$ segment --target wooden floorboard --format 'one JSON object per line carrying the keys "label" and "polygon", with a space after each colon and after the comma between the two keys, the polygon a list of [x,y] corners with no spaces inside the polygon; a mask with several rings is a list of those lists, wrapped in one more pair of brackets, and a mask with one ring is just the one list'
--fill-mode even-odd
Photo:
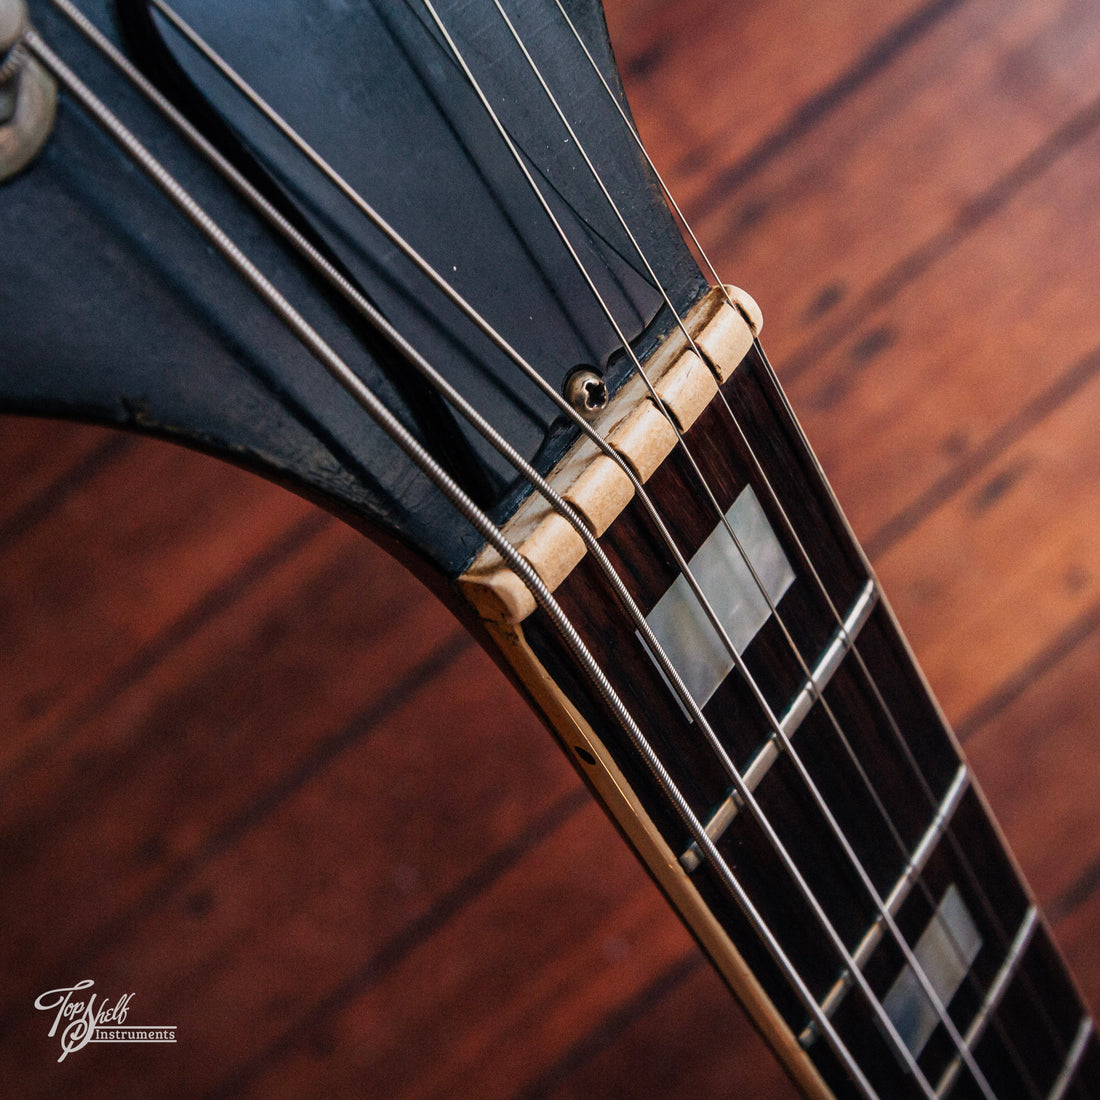
{"label": "wooden floorboard", "polygon": [[[9,1096],[738,1096],[778,1100],[792,1088],[522,701],[420,584],[360,537],[279,489],[176,447],[93,429],[9,418],[0,422],[0,809],[1,954],[0,1087]],[[1093,1007],[1100,1007],[1100,444],[1092,422],[1100,401],[1100,323],[1095,305],[1100,234],[1100,8],[1083,0],[939,0],[807,5],[791,0],[613,0],[608,17],[640,129],[727,280],[750,288],[765,310],[764,342],[951,718],[959,723],[978,776]],[[96,1047],[60,1063],[36,995],[87,976],[106,992],[134,989],[133,1019],[179,1026],[176,1047]]]}

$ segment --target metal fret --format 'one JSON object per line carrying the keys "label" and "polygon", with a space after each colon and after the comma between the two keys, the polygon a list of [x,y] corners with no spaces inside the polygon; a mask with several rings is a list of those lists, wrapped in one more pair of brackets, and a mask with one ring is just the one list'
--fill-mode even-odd
{"label": "metal fret", "polygon": [[[1007,955],[994,980],[981,1006],[964,1035],[964,1042],[966,1049],[973,1051],[985,1029],[990,1016],[996,1009],[1020,961],[1030,942],[1035,929],[1038,925],[1038,910],[1033,905],[1027,912],[1011,944]],[[937,1096],[944,1096],[953,1085],[961,1065],[961,1059],[957,1054],[943,1073],[936,1088]]]}
{"label": "metal fret", "polygon": [[1061,1071],[1047,1096],[1047,1100],[1062,1100],[1072,1082],[1073,1077],[1082,1059],[1093,1029],[1093,1022],[1090,1016],[1086,1014],[1082,1019]]}
{"label": "metal fret", "polygon": [[[913,884],[923,869],[959,803],[969,784],[969,773],[965,764],[960,766],[934,817],[911,856],[901,875],[884,901],[884,908],[891,916],[895,916],[908,896]],[[883,917],[877,917],[852,954],[856,966],[862,968],[884,935]],[[851,971],[845,971],[830,990],[821,1004],[824,1015],[830,1018],[854,981]],[[812,1022],[800,1034],[799,1041],[804,1048],[810,1046],[819,1032]]]}
{"label": "metal fret", "polygon": [[1070,1045],[1062,1071],[1046,1096],[1046,1100],[1062,1100],[1069,1086],[1073,1084],[1077,1069],[1085,1055],[1085,1049],[1089,1044],[1089,1037],[1092,1033],[1092,1019],[1090,1015],[1083,1015],[1072,1045]]}
{"label": "metal fret", "polygon": [[[874,581],[868,581],[854,602],[842,625],[835,633],[807,680],[780,719],[780,726],[785,736],[790,738],[809,714],[814,702],[836,673],[877,603],[879,594]],[[772,736],[761,748],[746,767],[742,777],[749,790],[755,790],[779,755],[780,749],[777,739]],[[711,840],[717,842],[741,810],[742,800],[736,791],[732,791],[706,822],[705,829]],[[701,864],[701,853],[694,841],[679,857],[681,865],[690,873]]]}

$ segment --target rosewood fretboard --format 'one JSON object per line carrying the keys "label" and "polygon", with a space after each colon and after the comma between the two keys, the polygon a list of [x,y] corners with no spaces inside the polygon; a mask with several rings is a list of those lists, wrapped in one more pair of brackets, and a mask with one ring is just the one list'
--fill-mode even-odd
{"label": "rosewood fretboard", "polygon": [[[797,865],[798,870],[927,1082],[921,1086],[848,963],[823,933],[822,920],[732,786],[729,776],[648,655],[589,554],[555,594],[791,961],[873,1087],[881,1096],[983,1096],[1019,1097],[1100,1096],[1100,1049],[1093,1026],[878,589],[758,350],[753,350],[688,432],[685,438],[723,513],[749,489],[792,573],[743,650],[744,666],[724,674],[703,703],[703,713]],[[776,1012],[837,1096],[853,1095],[850,1078],[770,953],[763,947],[612,718],[603,711],[538,611],[522,629],[542,664],[591,724],[701,898],[759,979]],[[679,571],[636,499],[612,525],[601,542],[640,608],[650,616]],[[676,449],[646,485],[686,555],[694,555],[721,525],[684,454]],[[797,753],[889,915],[884,916],[772,728],[768,709]],[[955,1035],[934,1012],[888,924],[891,920],[927,972],[953,1023]],[[566,743],[583,774],[597,764],[588,748]]]}

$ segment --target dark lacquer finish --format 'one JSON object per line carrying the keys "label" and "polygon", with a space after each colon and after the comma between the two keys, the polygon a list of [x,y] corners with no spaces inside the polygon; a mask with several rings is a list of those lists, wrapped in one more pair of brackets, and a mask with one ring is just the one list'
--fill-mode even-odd
{"label": "dark lacquer finish", "polygon": [[[55,130],[38,161],[0,191],[0,333],[0,408],[82,418],[169,436],[276,477],[373,531],[383,531],[438,570],[456,575],[480,547],[481,538],[449,505],[118,147],[62,92]],[[578,363],[593,364],[618,382],[632,366],[510,153],[426,18],[400,0],[360,5],[183,2],[181,12],[525,356],[556,389]],[[313,242],[526,456],[548,469],[575,436],[555,407],[340,195],[265,125],[139,1],[81,0],[80,9],[156,81]],[[30,16],[42,38],[92,89],[484,507],[505,515],[526,486],[369,325],[351,311],[47,1],[29,0]],[[445,1],[436,7],[497,101],[511,84],[503,117],[630,340],[643,355],[669,323],[661,301],[593,180],[494,7]],[[510,6],[517,26],[553,83],[678,310],[687,308],[706,289],[635,143],[568,26],[549,0],[523,0]],[[599,3],[575,0],[569,10],[612,87],[618,87]]]}
{"label": "dark lacquer finish", "polygon": [[[791,735],[791,743],[880,900],[894,896],[890,912],[911,950],[947,922],[948,941],[977,937],[959,980],[945,997],[950,1017],[997,1096],[1047,1096],[1065,1067],[1085,1012],[884,604],[879,600],[813,707]],[[749,677],[734,669],[706,703],[703,714],[740,772],[771,739],[770,721],[749,681],[750,675],[774,715],[782,716],[871,579],[758,352],[753,351],[725,386],[723,393],[688,432],[685,439],[723,511],[750,485],[796,576],[743,655]],[[751,812],[741,809],[716,844],[818,1002],[827,1004],[837,1030],[881,1096],[922,1096],[913,1075],[906,1071],[864,992],[846,982],[846,962],[831,943],[806,892],[812,894],[849,952],[858,957],[871,992],[882,1001],[907,969],[906,955],[880,919],[875,899],[793,761],[781,751],[755,787],[757,801],[805,881],[798,884]],[[700,820],[706,822],[734,786],[718,758],[664,682],[590,559],[584,560],[556,594]],[[805,1008],[707,863],[692,872],[696,883],[831,1086],[845,1096],[853,1088],[826,1043],[814,1033]],[[673,851],[684,853],[692,840],[616,727],[599,709],[540,616],[524,628],[546,666],[583,704]],[[671,559],[637,501],[632,503],[603,538],[608,554],[644,613],[652,609],[677,575]],[[719,522],[682,453],[674,452],[646,486],[689,559]],[[915,1046],[916,1062],[932,1087],[952,1096],[983,1095],[946,1027],[940,1022]],[[962,904],[966,927],[935,915],[948,902]],[[1082,1065],[1068,1095],[1087,1095],[1086,1072]]]}

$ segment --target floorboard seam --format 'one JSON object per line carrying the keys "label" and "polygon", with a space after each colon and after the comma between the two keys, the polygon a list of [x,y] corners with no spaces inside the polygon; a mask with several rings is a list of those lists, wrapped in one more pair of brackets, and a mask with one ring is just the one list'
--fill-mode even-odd
{"label": "floorboard seam", "polygon": [[784,151],[810,132],[846,100],[887,67],[910,46],[914,45],[941,20],[963,4],[966,0],[932,0],[884,34],[842,74],[797,107],[782,124],[735,163],[719,171],[703,196],[692,205],[691,221],[702,222],[728,200],[730,192],[740,187]]}
{"label": "floorboard seam", "polygon": [[1096,348],[1080,359],[1026,404],[1009,420],[1003,424],[982,444],[939,478],[911,502],[884,523],[864,541],[864,549],[872,560],[882,557],[940,508],[966,489],[977,477],[1029,431],[1062,407],[1100,373],[1100,348]]}
{"label": "floorboard seam", "polygon": [[25,535],[46,519],[101,472],[120,459],[134,447],[134,440],[119,432],[114,432],[68,469],[63,472],[0,524],[0,552],[6,551],[10,545]]}
{"label": "floorboard seam", "polygon": [[207,1094],[210,1098],[236,1096],[264,1069],[305,1038],[327,1018],[344,1007],[404,960],[419,946],[439,931],[453,918],[483,895],[507,872],[592,801],[584,786],[579,785],[558,799],[531,823],[509,844],[498,850],[435,903],[432,907],[380,947],[367,961],[346,978],[321,1001],[211,1092]]}
{"label": "floorboard seam", "polygon": [[[82,713],[101,712],[162,661],[193,637],[211,621],[238,601],[252,586],[306,546],[331,520],[324,512],[311,511],[257,553],[233,574],[205,593],[157,635],[142,647],[98,689],[82,708]],[[82,722],[82,714],[65,719],[4,768],[0,778],[0,797],[32,767],[57,748]]]}
{"label": "floorboard seam", "polygon": [[889,303],[898,293],[950,253],[971,233],[999,212],[1025,188],[1041,176],[1062,157],[1095,132],[1100,123],[1100,97],[1096,97],[1055,130],[1041,143],[966,205],[953,220],[896,263],[860,295],[839,318],[805,341],[785,357],[781,378],[785,387],[789,388],[871,314]]}
{"label": "floorboard seam", "polygon": [[1100,628],[1100,604],[1095,604],[1071,622],[1067,628],[1005,681],[972,707],[954,727],[961,743],[965,744],[982,728],[995,719],[1030,688],[1040,678],[1048,673]]}

